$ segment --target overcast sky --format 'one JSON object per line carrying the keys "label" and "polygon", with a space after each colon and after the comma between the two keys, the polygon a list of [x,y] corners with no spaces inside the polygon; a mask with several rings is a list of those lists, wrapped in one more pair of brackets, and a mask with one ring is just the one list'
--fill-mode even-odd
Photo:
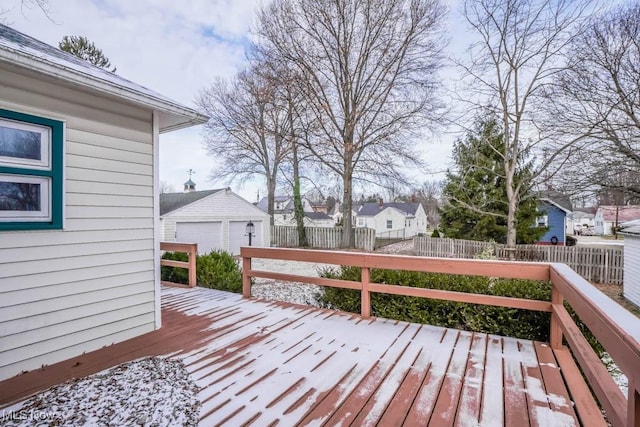
{"label": "overcast sky", "polygon": [[[4,16],[7,25],[56,47],[64,35],[84,35],[95,43],[117,68],[117,74],[191,107],[199,90],[208,85],[217,77],[231,77],[245,62],[244,48],[251,23],[262,0],[50,0],[49,17],[37,8],[21,7],[21,0],[0,0],[0,9],[10,9]],[[187,169],[197,171],[193,178],[199,190],[222,187],[224,182],[209,179],[216,160],[206,154],[202,144],[201,126],[160,135],[160,179],[172,185],[176,191],[181,191],[182,185],[188,178]],[[444,170],[449,160],[450,144],[436,141],[424,145],[431,171]],[[264,184],[258,180],[241,188],[232,184],[233,190],[252,202],[256,200],[256,192],[266,195]],[[416,180],[429,179],[428,175],[415,175]]]}

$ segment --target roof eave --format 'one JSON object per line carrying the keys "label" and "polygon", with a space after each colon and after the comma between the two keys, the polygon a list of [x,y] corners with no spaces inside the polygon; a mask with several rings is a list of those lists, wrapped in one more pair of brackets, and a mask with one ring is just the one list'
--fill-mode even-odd
{"label": "roof eave", "polygon": [[48,76],[63,80],[76,85],[127,100],[170,115],[177,116],[180,120],[159,130],[163,133],[205,123],[208,121],[208,117],[181,105],[143,93],[127,87],[92,76],[50,61],[44,58],[37,57],[5,46],[0,52],[0,59],[27,69],[41,73]]}
{"label": "roof eave", "polygon": [[556,202],[548,198],[541,198],[540,201],[544,201],[549,203],[558,208],[562,210],[566,213],[572,213],[572,211],[562,206]]}

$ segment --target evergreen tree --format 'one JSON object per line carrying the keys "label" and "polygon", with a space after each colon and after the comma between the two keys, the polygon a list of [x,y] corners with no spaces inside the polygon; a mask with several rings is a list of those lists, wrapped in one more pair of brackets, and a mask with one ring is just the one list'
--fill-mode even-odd
{"label": "evergreen tree", "polygon": [[84,36],[64,36],[62,40],[59,43],[59,49],[87,61],[96,66],[111,72],[115,72],[117,68],[112,66],[109,60],[100,49],[96,47],[94,43],[90,41]]}
{"label": "evergreen tree", "polygon": [[[502,244],[507,242],[507,223],[508,203],[504,173],[503,160],[500,155],[504,149],[504,136],[498,121],[493,117],[489,116],[479,120],[474,130],[469,132],[464,138],[455,142],[453,154],[456,165],[456,171],[448,171],[443,194],[448,203],[440,210],[441,218],[440,229],[446,237],[482,241],[492,240]],[[528,193],[523,190],[519,196],[520,201],[516,216],[517,243],[534,243],[546,230],[536,227],[537,201]],[[515,177],[518,181],[529,179],[532,173],[532,164],[520,164]]]}

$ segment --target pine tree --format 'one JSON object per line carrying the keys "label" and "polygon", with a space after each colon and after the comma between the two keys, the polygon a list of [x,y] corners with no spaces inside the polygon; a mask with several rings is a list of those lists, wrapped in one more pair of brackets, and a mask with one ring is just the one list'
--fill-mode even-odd
{"label": "pine tree", "polygon": [[[455,142],[453,154],[457,170],[448,172],[443,192],[444,198],[449,202],[440,210],[441,218],[440,229],[446,237],[482,241],[492,240],[501,243],[506,243],[508,203],[505,180],[503,174],[502,158],[498,155],[504,151],[504,136],[498,121],[493,117],[489,116],[478,120],[474,129],[463,138]],[[535,227],[535,221],[538,214],[536,201],[530,194],[523,192],[520,196],[520,202],[516,216],[517,243],[534,243],[544,233],[544,229]],[[516,174],[517,180],[527,179],[531,174],[532,164],[521,164]]]}
{"label": "pine tree", "polygon": [[96,66],[111,72],[115,72],[117,68],[112,66],[109,60],[100,49],[96,47],[94,43],[90,41],[84,36],[64,36],[62,40],[59,43],[59,49],[63,51],[67,52]]}

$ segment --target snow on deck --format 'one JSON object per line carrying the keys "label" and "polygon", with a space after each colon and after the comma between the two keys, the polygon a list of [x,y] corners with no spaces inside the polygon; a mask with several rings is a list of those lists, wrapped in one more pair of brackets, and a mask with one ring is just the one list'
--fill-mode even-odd
{"label": "snow on deck", "polygon": [[[163,308],[210,319],[207,341],[187,352],[176,352],[171,356],[182,358],[188,370],[202,389],[199,396],[202,403],[200,425],[269,425],[276,421],[282,425],[375,425],[453,425],[476,426],[526,425],[529,418],[531,425],[579,425],[566,390],[547,390],[545,383],[556,385],[562,381],[551,351],[545,345],[528,341],[384,319],[364,320],[355,315],[281,303],[242,299],[239,295],[198,288],[194,289],[165,288],[163,292]],[[542,373],[538,353],[544,356]]]}
{"label": "snow on deck", "polygon": [[360,425],[501,426],[505,425],[570,426],[579,424],[553,353],[547,345],[536,342],[377,318],[365,320],[356,315],[285,303],[243,298],[239,295],[202,288],[162,287],[163,326],[160,330],[36,371],[0,383],[0,406],[73,377],[83,377],[127,361],[147,356],[159,356],[179,359],[199,388],[200,426],[231,425]]}

